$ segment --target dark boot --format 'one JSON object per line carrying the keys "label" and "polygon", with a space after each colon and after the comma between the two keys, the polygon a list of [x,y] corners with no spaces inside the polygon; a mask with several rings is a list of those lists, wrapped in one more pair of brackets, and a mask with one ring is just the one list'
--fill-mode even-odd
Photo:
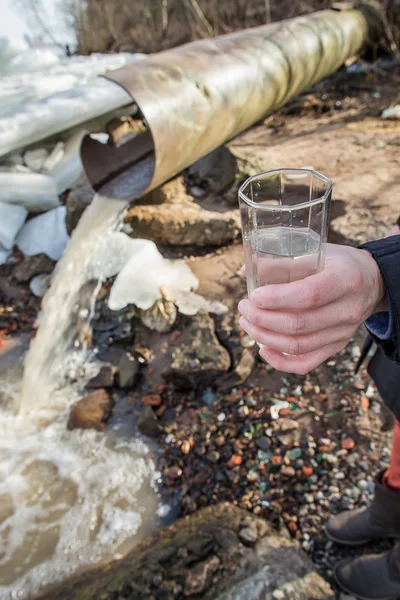
{"label": "dark boot", "polygon": [[340,562],[336,567],[334,573],[336,581],[347,594],[354,596],[361,600],[388,600],[400,596],[400,544],[397,544],[392,550],[380,555],[370,555],[362,556],[354,560],[345,560]]}
{"label": "dark boot", "polygon": [[333,541],[341,544],[354,546],[364,544],[371,541],[387,537],[400,538],[400,494],[382,485],[380,482],[383,472],[375,483],[375,497],[370,507],[351,511],[346,511],[334,517],[330,518],[326,526],[326,534]]}

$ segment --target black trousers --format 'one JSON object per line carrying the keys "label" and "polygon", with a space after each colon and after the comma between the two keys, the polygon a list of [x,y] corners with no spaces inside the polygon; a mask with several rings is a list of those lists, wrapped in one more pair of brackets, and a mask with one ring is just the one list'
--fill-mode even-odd
{"label": "black trousers", "polygon": [[393,413],[397,420],[400,421],[400,364],[395,363],[386,356],[382,349],[379,346],[374,356],[370,361],[368,367],[368,372],[375,383],[384,402]]}

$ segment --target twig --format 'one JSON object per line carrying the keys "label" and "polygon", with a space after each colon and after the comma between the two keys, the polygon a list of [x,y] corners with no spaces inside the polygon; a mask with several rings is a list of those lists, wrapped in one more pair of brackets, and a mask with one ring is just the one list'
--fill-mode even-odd
{"label": "twig", "polygon": [[265,7],[266,23],[271,23],[271,7],[270,0],[265,0]]}
{"label": "twig", "polygon": [[167,31],[169,22],[168,7],[168,0],[161,0],[162,8],[162,32],[164,36]]}
{"label": "twig", "polygon": [[212,26],[206,18],[199,5],[197,0],[183,0],[184,3],[192,13],[199,21],[202,25],[206,32],[208,36],[212,37],[214,35],[214,31]]}

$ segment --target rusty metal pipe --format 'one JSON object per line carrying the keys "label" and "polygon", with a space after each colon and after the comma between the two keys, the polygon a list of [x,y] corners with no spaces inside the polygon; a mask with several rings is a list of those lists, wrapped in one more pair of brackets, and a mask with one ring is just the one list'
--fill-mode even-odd
{"label": "rusty metal pipe", "polygon": [[225,142],[246,129],[341,67],[347,58],[357,55],[370,40],[378,37],[381,23],[379,9],[373,4],[361,4],[356,9],[347,5],[305,16],[210,39],[193,42],[152,56],[145,60],[106,74],[109,79],[121,85],[138,105],[147,123],[150,133],[141,134],[119,148],[103,145],[87,137],[82,144],[82,160],[89,179],[96,190],[108,196],[130,201],[155,188]]}

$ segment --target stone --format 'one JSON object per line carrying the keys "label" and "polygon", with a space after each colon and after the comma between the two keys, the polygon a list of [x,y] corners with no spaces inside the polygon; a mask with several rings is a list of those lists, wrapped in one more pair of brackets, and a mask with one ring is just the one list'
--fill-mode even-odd
{"label": "stone", "polygon": [[256,358],[253,351],[249,349],[245,349],[236,365],[234,366],[233,370],[219,378],[217,382],[218,389],[223,392],[229,392],[233,387],[237,387],[245,383],[253,371],[256,365]]}
{"label": "stone", "polygon": [[205,561],[196,565],[193,569],[191,569],[187,575],[185,583],[184,592],[185,597],[189,597],[201,594],[209,588],[213,575],[218,571],[220,564],[220,560],[217,556],[213,556]]}
{"label": "stone", "polygon": [[243,457],[240,455],[232,455],[227,464],[228,468],[232,469],[233,468],[242,464],[243,460]]}
{"label": "stone", "polygon": [[154,407],[159,407],[162,403],[162,397],[158,394],[150,394],[145,396],[144,395],[143,401],[144,405]]}
{"label": "stone", "polygon": [[240,406],[238,410],[238,414],[241,418],[245,418],[249,416],[250,412],[249,407],[246,405],[242,405],[244,406]]}
{"label": "stone", "polygon": [[197,413],[195,409],[188,409],[180,415],[179,415],[177,419],[177,423],[181,425],[191,427],[198,424],[199,422],[199,418]]}
{"label": "stone", "polygon": [[164,470],[164,476],[169,479],[175,480],[179,479],[182,475],[182,469],[177,466],[172,466]]}
{"label": "stone", "polygon": [[180,344],[170,352],[170,368],[163,375],[168,381],[172,381],[176,387],[192,389],[203,389],[216,383],[217,379],[229,369],[231,362],[229,353],[219,342],[215,334],[214,320],[204,311],[200,311],[193,319],[190,325],[179,338]]}
{"label": "stone", "polygon": [[65,206],[61,206],[27,221],[20,231],[16,239],[16,243],[21,251],[25,254],[30,256],[43,253],[53,260],[57,261],[61,257],[68,240],[68,236],[65,224],[66,209]]}
{"label": "stone", "polygon": [[348,450],[352,450],[355,446],[356,445],[355,441],[351,438],[345,438],[341,440],[341,445],[342,449]]}
{"label": "stone", "polygon": [[188,175],[190,180],[198,186],[215,193],[219,193],[232,186],[235,182],[237,167],[237,159],[227,146],[221,146],[202,158],[188,168]]}
{"label": "stone", "polygon": [[144,406],[139,416],[138,423],[138,427],[139,431],[148,437],[152,438],[157,437],[160,433],[161,429],[156,416],[153,410],[150,406]]}
{"label": "stone", "polygon": [[[328,583],[316,572],[313,564],[296,541],[285,534],[274,531],[267,522],[226,502],[199,510],[159,531],[151,538],[147,538],[140,542],[125,556],[123,561],[115,561],[110,570],[109,565],[95,566],[91,573],[81,572],[64,581],[41,596],[41,600],[82,600],[109,600],[125,598],[144,598],[144,591],[155,576],[162,573],[163,582],[157,592],[149,591],[147,597],[170,598],[163,587],[168,577],[173,577],[173,586],[180,599],[182,594],[181,582],[186,592],[205,600],[272,600],[274,591],[282,591],[288,600],[334,600],[335,596]],[[238,533],[247,527],[258,533],[256,544],[245,546],[238,538]],[[190,548],[197,551],[192,554]],[[132,596],[132,584],[135,590]],[[205,581],[205,588],[200,587]]]}
{"label": "stone", "polygon": [[116,372],[116,368],[111,365],[102,365],[98,374],[88,382],[86,387],[89,389],[108,388],[113,386],[114,382],[114,377]]}
{"label": "stone", "polygon": [[243,544],[247,546],[251,546],[255,545],[258,540],[258,534],[257,529],[252,523],[252,525],[242,528],[239,532],[239,538],[242,542]]}
{"label": "stone", "polygon": [[183,179],[180,177],[168,183],[151,193],[144,199],[130,208],[125,217],[125,221],[131,225],[134,237],[151,239],[158,243],[182,246],[188,245],[205,246],[211,245],[220,246],[230,242],[237,238],[241,230],[239,210],[220,212],[205,210],[187,194]]}
{"label": "stone", "polygon": [[286,477],[290,477],[288,478],[294,477],[295,473],[295,469],[291,466],[289,466],[283,465],[281,469],[281,474]]}
{"label": "stone", "polygon": [[258,448],[263,451],[267,451],[270,449],[271,445],[271,440],[267,437],[260,437],[255,440],[255,442]]}
{"label": "stone", "polygon": [[94,429],[100,431],[104,431],[105,424],[111,415],[113,403],[109,394],[103,389],[99,389],[89,394],[73,405],[71,409],[68,424],[68,430],[79,429]]}
{"label": "stone", "polygon": [[28,214],[27,210],[21,206],[0,202],[0,245],[7,250],[11,250],[14,244],[17,235],[24,223]]}
{"label": "stone", "polygon": [[69,193],[66,200],[66,207],[67,211],[66,216],[66,225],[69,236],[77,225],[84,211],[91,202],[94,196],[94,192],[87,179],[83,173],[74,188]]}
{"label": "stone", "polygon": [[41,275],[37,275],[30,280],[29,286],[32,293],[37,297],[42,298],[50,287],[51,283],[51,275],[43,274],[39,274]]}
{"label": "stone", "polygon": [[118,362],[117,373],[116,379],[117,383],[120,388],[125,389],[134,387],[138,379],[140,367],[138,362],[134,356],[128,352],[124,352],[121,356]]}
{"label": "stone", "polygon": [[174,303],[163,298],[159,300],[149,309],[140,311],[140,320],[148,329],[162,333],[170,332],[177,319],[177,310]]}
{"label": "stone", "polygon": [[39,254],[34,256],[25,256],[21,262],[14,267],[12,274],[15,279],[20,283],[25,283],[31,280],[34,276],[42,274],[50,274],[54,271],[55,262],[44,254]]}

